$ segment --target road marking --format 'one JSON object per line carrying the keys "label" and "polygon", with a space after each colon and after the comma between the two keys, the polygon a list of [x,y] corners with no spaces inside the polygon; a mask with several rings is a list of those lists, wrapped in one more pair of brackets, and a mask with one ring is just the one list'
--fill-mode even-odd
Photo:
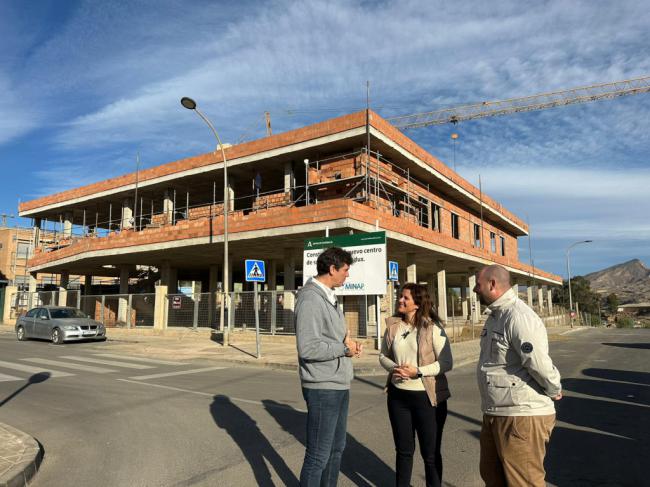
{"label": "road marking", "polygon": [[126,363],[107,360],[96,359],[84,357],[76,356],[60,356],[59,358],[79,361],[83,362],[94,363],[119,367],[137,369],[150,369],[155,368],[147,365]]}
{"label": "road marking", "polygon": [[23,380],[22,378],[4,374],[0,373],[0,382],[15,381],[19,381]]}
{"label": "road marking", "polygon": [[260,406],[265,407],[287,410],[299,413],[305,413],[308,412],[304,409],[295,408],[289,405],[281,404],[270,404],[266,405],[261,401],[251,400],[217,394],[190,390],[169,386],[125,379],[115,379],[118,381],[158,388],[193,394],[207,397],[216,398],[220,397],[234,402],[238,402]]}
{"label": "road marking", "polygon": [[122,355],[106,353],[96,353],[92,355],[102,357],[111,358],[124,360],[128,360],[147,363],[165,365],[188,365],[185,363],[181,362],[167,361],[154,359],[144,358]]}
{"label": "road marking", "polygon": [[87,365],[64,362],[57,361],[39,358],[23,358],[21,360],[40,364],[58,366],[58,367],[75,369],[76,370],[80,370],[102,374],[105,373],[112,373],[117,371],[115,370],[98,367],[95,367]]}
{"label": "road marking", "polygon": [[139,380],[143,380],[152,379],[182,375],[199,373],[224,369],[226,367],[209,367],[207,368],[196,369],[164,373],[155,374],[151,375],[147,375],[130,377],[130,379]]}
{"label": "road marking", "polygon": [[72,376],[76,374],[74,374],[41,367],[34,367],[10,362],[0,361],[0,367],[3,367],[16,370],[33,373],[33,374],[45,372],[49,372],[52,377],[61,377]]}

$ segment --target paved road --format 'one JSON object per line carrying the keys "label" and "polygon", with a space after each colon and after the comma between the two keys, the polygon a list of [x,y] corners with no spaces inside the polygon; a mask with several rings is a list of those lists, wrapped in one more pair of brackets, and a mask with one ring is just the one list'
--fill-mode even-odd
{"label": "paved road", "polygon": [[[81,343],[56,346],[43,342],[18,343],[5,334],[0,337],[0,420],[33,435],[44,445],[45,459],[32,485],[36,487],[99,486],[296,485],[304,448],[304,405],[295,373],[204,361],[179,362],[172,357],[162,363],[119,353],[111,343]],[[566,396],[558,406],[558,419],[547,461],[548,480],[552,485],[591,486],[646,486],[642,461],[648,458],[650,387],[649,361],[650,333],[645,330],[591,330],[563,336],[550,344],[553,355],[563,375]],[[381,387],[384,377],[365,377],[355,381],[350,411],[348,445],[340,485],[393,485],[392,441]],[[455,369],[449,377],[453,395],[443,446],[446,486],[481,486],[477,468],[479,419],[473,365]],[[413,485],[423,485],[422,463],[415,462]]]}

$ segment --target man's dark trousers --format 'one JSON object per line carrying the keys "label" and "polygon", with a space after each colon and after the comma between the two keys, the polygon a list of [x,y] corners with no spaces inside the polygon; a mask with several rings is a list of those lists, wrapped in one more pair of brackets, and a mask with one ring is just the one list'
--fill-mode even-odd
{"label": "man's dark trousers", "polygon": [[341,390],[303,388],[302,392],[307,405],[307,432],[305,457],[300,476],[300,486],[305,487],[336,487],[343,452],[345,447],[349,401],[349,389]]}

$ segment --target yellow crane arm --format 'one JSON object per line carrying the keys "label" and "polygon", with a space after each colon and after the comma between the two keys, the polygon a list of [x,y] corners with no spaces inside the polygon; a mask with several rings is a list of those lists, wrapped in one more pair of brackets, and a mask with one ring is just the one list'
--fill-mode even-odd
{"label": "yellow crane arm", "polygon": [[421,113],[390,118],[388,120],[396,127],[400,129],[406,129],[451,123],[513,113],[545,109],[573,104],[582,103],[650,92],[650,76],[576,88],[498,101],[485,102]]}

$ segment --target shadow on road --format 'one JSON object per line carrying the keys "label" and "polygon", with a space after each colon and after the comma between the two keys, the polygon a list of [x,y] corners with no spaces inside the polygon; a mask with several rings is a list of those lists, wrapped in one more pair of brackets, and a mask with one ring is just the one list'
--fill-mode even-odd
{"label": "shadow on road", "polygon": [[237,406],[226,396],[216,395],[210,407],[210,411],[216,424],[230,435],[237,444],[252,468],[256,481],[256,485],[263,486],[274,486],[267,462],[272,466],[284,485],[298,485],[298,480],[278,453],[261,431],[257,424],[250,416]]}
{"label": "shadow on road", "polygon": [[582,374],[587,376],[616,381],[635,383],[645,385],[650,385],[650,373],[646,372],[630,371],[609,369],[593,368],[582,370]]}
{"label": "shadow on road", "polygon": [[1,407],[11,400],[26,389],[28,387],[33,384],[37,384],[45,381],[49,379],[51,375],[49,372],[40,372],[32,375],[28,380],[29,381],[9,396],[0,402],[0,407]]}
{"label": "shadow on road", "polygon": [[650,349],[650,343],[621,343],[611,342],[609,343],[602,343],[602,345],[617,347],[627,348],[642,349]]}
{"label": "shadow on road", "polygon": [[[646,466],[639,459],[648,458],[650,451],[647,440],[650,423],[650,417],[647,413],[648,393],[644,387],[620,382],[636,382],[639,378],[639,372],[609,371],[602,369],[586,369],[584,373],[607,375],[609,379],[616,377],[619,382],[574,378],[563,379],[564,390],[594,396],[590,398],[565,396],[557,405],[557,420],[573,427],[557,426],[553,432],[546,461],[547,480],[556,485],[586,486],[599,485],[635,486],[644,484],[647,480],[644,473]],[[626,403],[612,401],[612,399],[626,401]],[[635,401],[643,405],[629,404]]]}
{"label": "shadow on road", "polygon": [[[357,486],[394,486],[395,472],[380,459],[374,452],[363,445],[348,433],[346,440],[346,445],[341,466],[341,472],[345,475]],[[285,431],[291,434],[304,446],[306,442],[306,414],[272,400],[263,400],[262,402],[267,411]],[[384,447],[392,449],[393,444]]]}

